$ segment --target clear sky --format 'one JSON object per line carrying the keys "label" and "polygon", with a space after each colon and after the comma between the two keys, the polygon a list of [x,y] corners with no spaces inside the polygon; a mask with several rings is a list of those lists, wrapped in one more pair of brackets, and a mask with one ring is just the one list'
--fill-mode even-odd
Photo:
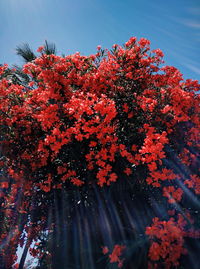
{"label": "clear sky", "polygon": [[123,44],[132,36],[148,38],[151,42],[152,49],[159,48],[164,52],[166,64],[175,66],[180,69],[185,78],[191,78],[200,80],[200,0],[96,0],[0,0],[0,63],[20,63],[19,59],[15,54],[15,47],[27,41],[34,50],[39,46],[43,44],[45,39],[55,43],[57,47],[58,53],[71,54],[77,51],[86,55],[94,53],[98,44],[104,47],[110,48],[114,43]]}

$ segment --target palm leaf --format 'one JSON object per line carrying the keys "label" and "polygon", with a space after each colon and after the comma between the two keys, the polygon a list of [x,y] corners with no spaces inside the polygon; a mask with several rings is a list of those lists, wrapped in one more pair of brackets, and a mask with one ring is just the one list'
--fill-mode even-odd
{"label": "palm leaf", "polygon": [[43,50],[45,54],[49,55],[54,54],[56,54],[56,47],[54,43],[50,43],[45,40],[44,49],[45,50]]}
{"label": "palm leaf", "polygon": [[29,45],[26,43],[25,43],[21,45],[16,48],[16,51],[17,55],[21,56],[25,62],[30,62],[34,60],[35,58],[36,60],[36,55],[34,53],[31,49]]}

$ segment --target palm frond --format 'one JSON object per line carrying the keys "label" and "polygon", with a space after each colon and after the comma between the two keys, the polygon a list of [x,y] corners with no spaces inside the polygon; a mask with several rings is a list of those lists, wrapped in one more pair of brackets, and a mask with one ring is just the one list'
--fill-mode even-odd
{"label": "palm frond", "polygon": [[56,54],[56,47],[54,43],[49,43],[49,42],[45,40],[44,49],[44,53],[48,55],[55,54]]}
{"label": "palm frond", "polygon": [[17,55],[21,56],[25,62],[30,62],[34,60],[35,58],[36,60],[36,55],[34,53],[31,49],[29,45],[26,43],[25,43],[21,45],[16,48],[16,51]]}

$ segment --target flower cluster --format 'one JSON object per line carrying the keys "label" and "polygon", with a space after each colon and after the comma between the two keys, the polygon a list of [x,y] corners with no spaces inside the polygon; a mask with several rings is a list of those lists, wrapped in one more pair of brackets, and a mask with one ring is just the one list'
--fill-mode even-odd
{"label": "flower cluster", "polygon": [[[117,262],[118,264],[118,266],[120,269],[123,265],[124,259],[121,259],[121,257],[123,253],[126,248],[126,246],[124,245],[120,245],[116,244],[113,249],[112,253],[110,254],[109,255],[110,263],[114,263]],[[103,246],[105,247],[102,247],[102,251],[104,255],[105,255],[109,253],[109,250],[107,246]]]}
{"label": "flower cluster", "polygon": [[159,221],[159,219],[154,217],[152,227],[147,227],[146,232],[146,233],[150,238],[154,240],[150,247],[149,252],[149,256],[151,260],[156,262],[160,260],[163,260],[165,264],[165,268],[171,268],[171,266],[178,266],[179,264],[178,260],[182,254],[186,254],[186,251],[183,245],[184,244],[183,233],[181,227],[178,226],[174,219],[175,218],[172,218],[168,221]]}

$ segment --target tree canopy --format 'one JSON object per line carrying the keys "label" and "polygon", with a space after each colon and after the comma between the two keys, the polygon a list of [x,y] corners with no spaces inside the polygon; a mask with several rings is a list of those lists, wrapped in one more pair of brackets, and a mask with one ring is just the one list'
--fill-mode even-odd
{"label": "tree canopy", "polygon": [[[198,81],[189,79],[184,80],[182,75],[175,67],[163,65],[163,53],[159,48],[150,52],[150,42],[144,38],[137,40],[134,36],[122,46],[114,45],[111,50],[103,49],[98,45],[96,54],[84,57],[78,53],[62,57],[55,55],[55,47],[46,44],[38,49],[39,56],[33,54],[27,45],[30,54],[22,68],[25,80],[13,80],[13,76],[18,71],[3,64],[0,68],[0,84],[1,172],[2,176],[0,197],[1,207],[0,248],[2,268],[11,268],[16,261],[16,251],[19,244],[22,246],[26,243],[29,248],[33,241],[35,245],[30,252],[40,260],[40,269],[44,261],[49,267],[43,268],[57,268],[61,258],[60,248],[56,251],[58,236],[62,247],[65,241],[73,242],[73,238],[65,238],[66,225],[79,227],[72,217],[73,211],[77,218],[85,218],[80,211],[75,209],[80,200],[87,212],[87,218],[92,218],[94,222],[94,231],[89,238],[95,249],[95,259],[105,255],[111,263],[124,268],[131,268],[136,263],[134,250],[129,256],[126,242],[131,233],[120,236],[114,226],[117,222],[117,218],[109,223],[109,229],[113,230],[112,243],[103,238],[103,233],[107,234],[108,223],[102,222],[105,226],[103,232],[98,226],[100,213],[96,214],[96,209],[116,206],[117,212],[121,220],[121,227],[129,226],[134,217],[130,210],[134,208],[140,214],[139,209],[150,212],[143,222],[143,236],[147,239],[145,247],[146,263],[143,267],[155,268],[179,266],[184,259],[189,242],[200,236],[199,229],[200,221],[195,212],[199,209],[200,180],[199,157],[199,133],[200,119],[199,114],[200,86]],[[74,268],[103,268],[101,259],[95,266],[89,259],[86,267],[81,257]],[[135,224],[132,241],[139,242],[138,235],[140,233]],[[75,264],[77,256],[66,251],[64,257],[69,254]],[[18,47],[18,54],[24,53]],[[82,238],[80,244],[85,244]],[[63,262],[63,268],[68,268]]]}

